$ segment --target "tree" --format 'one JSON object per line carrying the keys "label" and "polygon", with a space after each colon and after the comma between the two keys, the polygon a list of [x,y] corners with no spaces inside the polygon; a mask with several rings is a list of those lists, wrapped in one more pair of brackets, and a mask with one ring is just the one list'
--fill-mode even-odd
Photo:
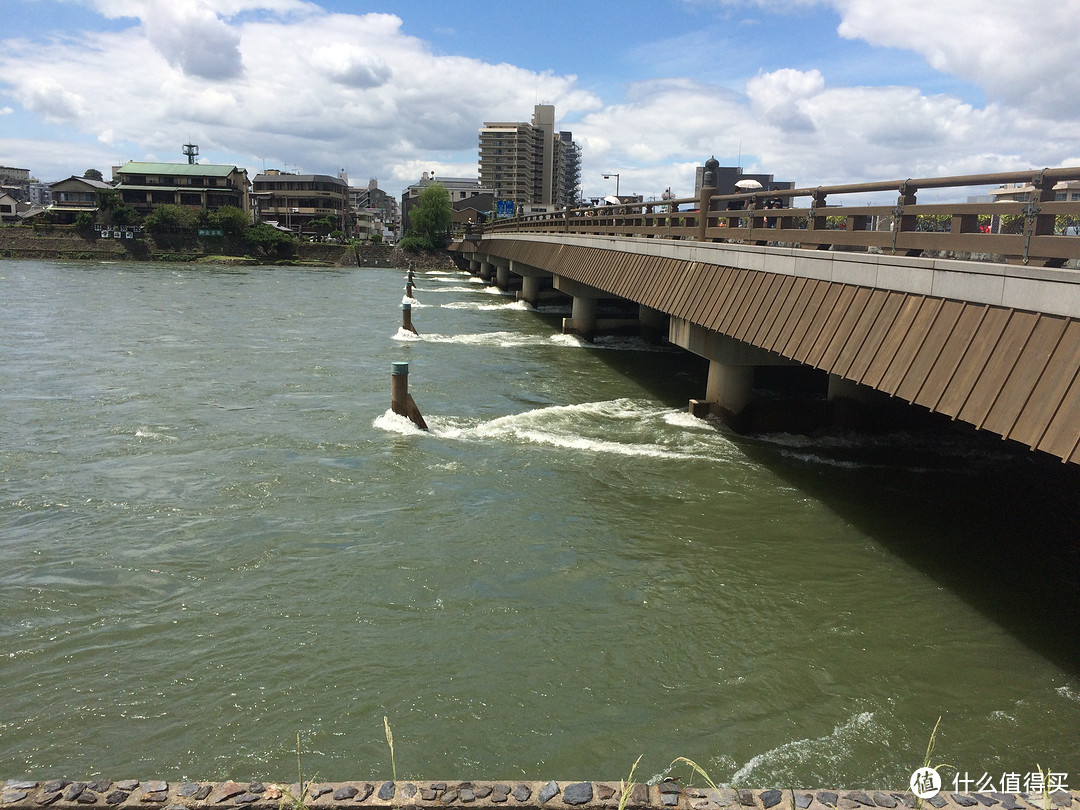
{"label": "tree", "polygon": [[103,181],[103,177],[102,173],[98,170],[93,168],[89,168],[84,172],[83,179],[92,179],[98,181]]}
{"label": "tree", "polygon": [[270,225],[264,223],[251,226],[245,231],[245,238],[253,254],[270,257],[287,258],[291,256],[295,245],[295,240],[293,236],[278,230]]}
{"label": "tree", "polygon": [[449,194],[444,186],[436,182],[426,187],[421,193],[417,204],[409,213],[410,232],[414,235],[426,241],[428,249],[441,249],[450,233],[452,224],[452,207]]}
{"label": "tree", "polygon": [[221,206],[215,211],[210,213],[207,218],[208,224],[212,227],[221,229],[226,236],[237,236],[245,232],[250,223],[250,216],[239,208],[232,206]]}
{"label": "tree", "polygon": [[319,236],[325,236],[337,227],[337,219],[329,214],[323,217],[311,220],[308,224]]}
{"label": "tree", "polygon": [[136,224],[139,219],[139,214],[134,208],[121,202],[118,192],[114,189],[110,188],[98,191],[99,212],[104,223],[123,226]]}
{"label": "tree", "polygon": [[85,211],[77,213],[74,223],[74,226],[76,230],[85,235],[91,235],[93,228],[93,221],[94,217],[92,213]]}
{"label": "tree", "polygon": [[198,225],[199,212],[189,207],[170,204],[157,206],[146,218],[145,225],[152,233],[183,232],[193,232]]}

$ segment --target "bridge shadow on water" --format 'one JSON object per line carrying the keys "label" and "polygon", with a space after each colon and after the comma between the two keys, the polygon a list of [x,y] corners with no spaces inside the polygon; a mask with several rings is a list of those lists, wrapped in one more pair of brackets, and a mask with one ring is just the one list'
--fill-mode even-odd
{"label": "bridge shadow on water", "polygon": [[[954,593],[1032,650],[1075,676],[1080,676],[1080,468],[959,422],[883,396],[880,418],[852,430],[827,427],[808,430],[737,433],[716,421],[716,429],[725,432],[749,458],[821,502],[900,559]],[[674,407],[685,407],[689,398],[703,395],[708,363],[684,353],[597,352],[602,362],[625,374]],[[785,403],[789,413],[829,412],[822,396]]]}
{"label": "bridge shadow on water", "polygon": [[1076,676],[1080,671],[1080,469],[968,427],[928,417],[919,424],[898,432],[820,431],[807,435],[794,452],[762,435],[739,438],[743,452],[795,486],[814,496],[898,557],[954,593],[1034,651]]}

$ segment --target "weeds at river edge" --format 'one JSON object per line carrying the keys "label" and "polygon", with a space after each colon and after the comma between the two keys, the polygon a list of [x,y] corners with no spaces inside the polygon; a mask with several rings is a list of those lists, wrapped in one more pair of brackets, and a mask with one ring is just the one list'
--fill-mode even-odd
{"label": "weeds at river edge", "polygon": [[397,782],[396,769],[396,764],[394,754],[394,749],[393,736],[387,716],[384,715],[384,723],[385,737],[390,750],[393,780]]}
{"label": "weeds at river edge", "polygon": [[620,781],[620,797],[618,806],[618,810],[625,810],[634,788],[636,784],[633,780],[636,769],[643,755],[639,755],[632,767],[626,781]]}
{"label": "weeds at river edge", "polygon": [[[941,716],[939,716],[931,733],[923,760],[922,769],[932,768],[936,771],[940,771],[941,768],[954,767],[944,762],[934,767],[930,765],[931,756],[936,743],[936,736],[941,720]],[[915,805],[916,810],[921,810],[923,803],[923,798],[920,796],[916,796]]]}
{"label": "weeds at river edge", "polygon": [[278,810],[309,810],[306,802],[311,784],[317,779],[317,774],[305,784],[302,774],[302,767],[300,745],[300,733],[297,731],[296,742],[296,748],[298,777],[297,788],[299,796],[294,795],[289,787],[282,791],[281,801]]}

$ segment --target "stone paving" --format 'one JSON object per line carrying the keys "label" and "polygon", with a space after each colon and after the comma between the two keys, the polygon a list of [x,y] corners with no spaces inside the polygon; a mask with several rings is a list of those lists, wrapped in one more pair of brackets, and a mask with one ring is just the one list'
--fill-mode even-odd
{"label": "stone paving", "polygon": [[[487,808],[515,807],[524,810],[559,810],[570,807],[586,810],[605,810],[620,806],[621,784],[608,782],[490,782],[413,780],[380,782],[364,781],[309,784],[302,804],[311,810],[329,810],[359,806],[375,809],[459,805]],[[201,810],[208,807],[229,810],[297,810],[294,799],[301,794],[299,785],[225,782],[179,782],[99,779],[91,782],[56,779],[47,781],[9,780],[3,785],[0,806],[20,810],[34,810],[48,805],[56,810],[79,810],[95,804],[108,808],[154,808],[158,810]],[[635,784],[625,805],[630,810],[673,808],[677,810],[842,810],[916,808],[916,800],[909,791],[784,789],[750,790],[698,788],[670,780],[654,785]],[[1010,810],[1080,810],[1080,791],[1058,791],[1048,796],[1006,793],[963,793],[943,792],[922,802],[923,807]]]}

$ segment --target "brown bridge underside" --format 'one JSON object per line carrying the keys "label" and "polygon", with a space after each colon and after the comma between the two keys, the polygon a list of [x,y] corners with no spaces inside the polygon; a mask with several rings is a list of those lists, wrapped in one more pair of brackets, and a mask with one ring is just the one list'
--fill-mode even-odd
{"label": "brown bridge underside", "polygon": [[1080,322],[1074,318],[697,262],[566,244],[544,244],[488,236],[482,243],[482,253],[528,264],[652,308],[788,358],[963,421],[1074,463],[1080,463]]}

